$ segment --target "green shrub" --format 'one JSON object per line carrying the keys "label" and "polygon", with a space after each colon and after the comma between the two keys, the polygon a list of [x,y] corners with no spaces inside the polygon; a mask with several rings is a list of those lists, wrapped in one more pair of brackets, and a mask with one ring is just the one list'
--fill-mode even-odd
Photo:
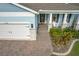
{"label": "green shrub", "polygon": [[62,35],[62,30],[59,28],[51,28],[49,34],[50,32],[50,36],[54,38],[55,37],[63,36]]}
{"label": "green shrub", "polygon": [[77,39],[79,39],[79,31],[75,31],[73,34],[73,37]]}
{"label": "green shrub", "polygon": [[66,28],[68,29],[63,29],[63,30],[60,28],[51,28],[49,33],[50,33],[51,38],[54,43],[56,44],[54,45],[60,46],[58,45],[62,46],[60,45],[66,45],[72,38],[72,31],[71,33],[70,29]]}
{"label": "green shrub", "polygon": [[49,34],[50,32],[51,39],[53,43],[54,44],[59,47],[60,46],[67,45],[69,43],[67,42],[71,42],[69,41],[73,39],[71,38],[76,38],[74,39],[79,38],[79,31],[76,30],[72,28],[64,28],[63,30],[60,28],[51,28]]}
{"label": "green shrub", "polygon": [[72,33],[70,32],[64,32],[62,39],[63,39],[64,43],[65,46],[72,38]]}
{"label": "green shrub", "polygon": [[79,31],[76,30],[72,28],[64,28],[64,30],[62,31],[67,32],[71,32],[73,38],[79,38]]}
{"label": "green shrub", "polygon": [[70,28],[65,28],[64,27],[63,32],[68,32],[73,30]]}

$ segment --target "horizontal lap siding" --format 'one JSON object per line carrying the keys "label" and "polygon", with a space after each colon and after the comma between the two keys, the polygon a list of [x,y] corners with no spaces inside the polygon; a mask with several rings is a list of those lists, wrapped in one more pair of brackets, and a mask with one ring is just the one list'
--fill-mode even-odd
{"label": "horizontal lap siding", "polygon": [[22,8],[16,6],[10,3],[0,3],[0,12],[26,12],[27,11],[28,13],[28,10],[26,10]]}
{"label": "horizontal lap siding", "polygon": [[[3,12],[4,12],[4,14],[1,15],[0,17],[0,22],[29,22],[34,25],[34,30],[36,28],[36,23],[35,22],[36,22],[36,17],[35,17],[35,14],[31,13],[29,10],[25,10],[25,9],[19,7],[13,4],[10,3],[0,3],[0,12],[1,12],[0,14]],[[28,13],[29,12],[29,14],[33,14],[34,16],[32,16],[30,15],[29,17],[28,14],[26,16],[23,16],[23,13],[22,16],[16,16],[16,15],[14,15],[14,14],[17,14],[15,13],[13,14],[13,16],[8,15],[8,13],[5,13],[5,12],[18,12],[19,13],[19,12],[21,13],[22,12]],[[6,16],[4,16],[6,14],[8,15],[7,17]],[[9,13],[9,14],[11,14]],[[3,15],[3,16],[2,16]]]}
{"label": "horizontal lap siding", "polygon": [[34,25],[34,30],[36,28],[35,23],[35,16],[30,16],[26,17],[28,16],[24,17],[18,17],[20,16],[16,17],[0,17],[0,22],[29,22]]}
{"label": "horizontal lap siding", "polygon": [[[31,40],[36,40],[36,35],[37,21],[37,16],[33,13],[32,13],[28,10],[26,10],[22,8],[21,8],[9,3],[0,3],[0,22],[7,22],[5,23],[10,22],[8,23],[13,22],[17,22],[15,23],[20,22],[24,22],[28,23],[33,24],[33,28],[30,28],[33,30],[30,30],[31,35],[29,36],[33,39]],[[31,26],[30,25],[30,27],[31,27]]]}

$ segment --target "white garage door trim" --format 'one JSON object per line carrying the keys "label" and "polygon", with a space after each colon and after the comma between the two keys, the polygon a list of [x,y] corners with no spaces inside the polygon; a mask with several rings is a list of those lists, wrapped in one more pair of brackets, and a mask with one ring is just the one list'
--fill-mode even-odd
{"label": "white garage door trim", "polygon": [[20,16],[23,17],[21,16],[26,16],[24,17],[29,16],[34,17],[36,15],[30,12],[0,12],[0,17],[5,17],[3,16],[8,17],[13,17],[18,16],[16,17]]}
{"label": "white garage door trim", "polygon": [[8,40],[6,39],[10,40],[15,39],[15,40],[20,39],[26,39],[26,40],[30,39],[30,23],[22,22],[0,22],[0,39],[4,39]]}

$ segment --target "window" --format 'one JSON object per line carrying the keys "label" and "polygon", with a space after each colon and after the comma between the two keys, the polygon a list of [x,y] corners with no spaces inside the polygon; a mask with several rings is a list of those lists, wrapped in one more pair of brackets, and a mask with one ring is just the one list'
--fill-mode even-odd
{"label": "window", "polygon": [[64,15],[63,13],[62,21],[63,23],[64,17],[65,13]]}
{"label": "window", "polygon": [[31,24],[31,28],[33,28],[33,24]]}
{"label": "window", "polygon": [[69,24],[71,16],[73,14],[69,14],[67,17],[67,21]]}
{"label": "window", "polygon": [[57,18],[56,22],[58,22],[59,16],[59,14],[57,14]]}

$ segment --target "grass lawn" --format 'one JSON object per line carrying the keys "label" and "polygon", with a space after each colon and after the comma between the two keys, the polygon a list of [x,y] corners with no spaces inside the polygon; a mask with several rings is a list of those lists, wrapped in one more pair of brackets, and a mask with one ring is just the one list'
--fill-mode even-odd
{"label": "grass lawn", "polygon": [[68,55],[71,56],[79,56],[79,41],[75,43],[71,51]]}

